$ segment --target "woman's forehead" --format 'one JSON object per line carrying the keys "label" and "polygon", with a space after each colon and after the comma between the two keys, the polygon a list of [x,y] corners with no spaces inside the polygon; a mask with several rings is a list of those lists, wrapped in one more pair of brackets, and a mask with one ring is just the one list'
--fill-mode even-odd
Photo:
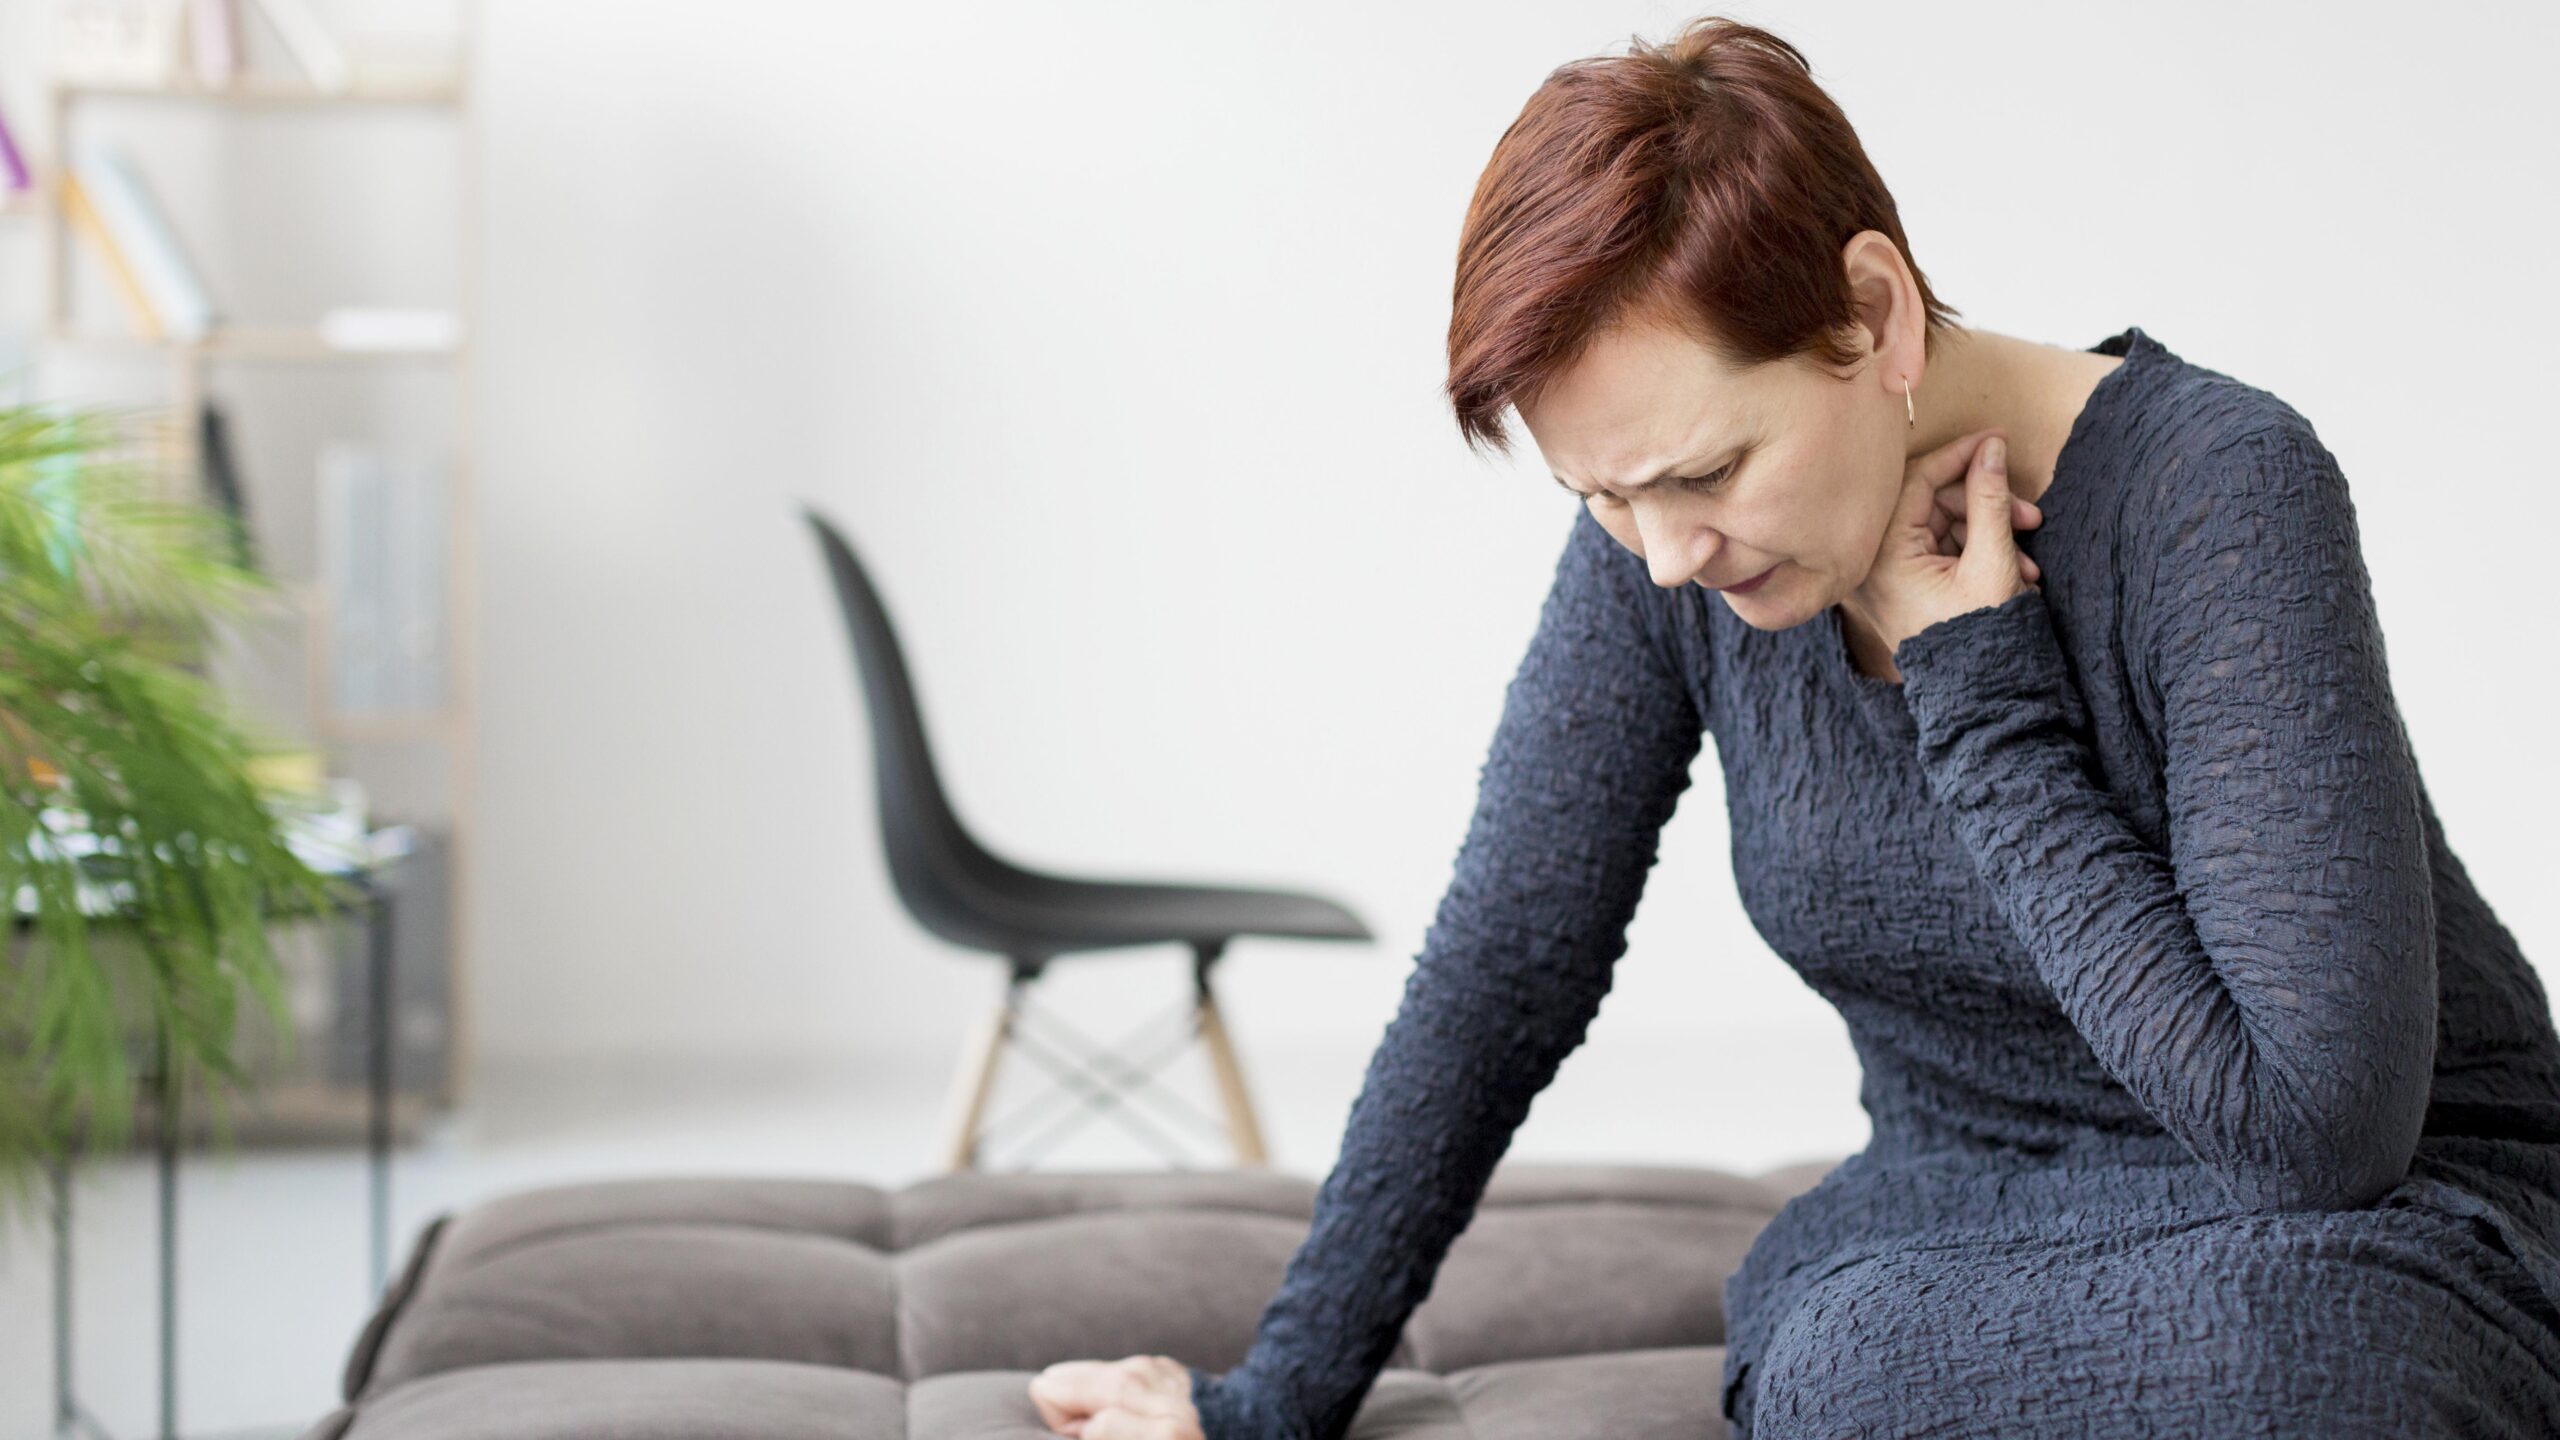
{"label": "woman's forehead", "polygon": [[1655,369],[1631,370],[1613,384],[1609,370],[1577,377],[1577,384],[1552,390],[1521,415],[1560,482],[1586,489],[1599,480],[1633,488],[1680,464],[1691,463],[1750,441],[1776,401],[1763,393],[1758,376],[1738,381],[1722,371],[1712,376],[1694,367],[1684,372]]}

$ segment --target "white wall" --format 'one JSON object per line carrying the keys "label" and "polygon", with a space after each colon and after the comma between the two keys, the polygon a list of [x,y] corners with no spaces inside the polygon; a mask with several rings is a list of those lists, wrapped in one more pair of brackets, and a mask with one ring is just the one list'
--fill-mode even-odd
{"label": "white wall", "polygon": [[[1322,1055],[1320,1083],[1346,1102],[1447,880],[1490,733],[1572,512],[1536,460],[1488,467],[1464,451],[1439,396],[1452,255],[1466,199],[1497,136],[1553,65],[1667,33],[1690,8],[1643,4],[830,6],[493,0],[483,5],[482,783],[473,1015],[485,1063],[867,1056],[939,1068],[995,989],[996,967],[921,934],[890,894],[873,818],[867,735],[837,616],[795,501],[811,498],[851,527],[897,612],[959,810],[1003,854],[1062,870],[1321,887],[1365,913],[1382,938],[1366,948],[1241,941],[1222,973],[1247,1058]],[[2308,415],[2351,474],[2399,692],[2428,782],[2461,857],[2530,955],[2560,965],[2560,902],[2545,878],[2560,771],[2548,741],[2545,552],[2560,523],[2548,434],[2560,313],[2538,247],[2560,216],[2547,9],[2478,6],[2434,36],[2380,8],[1825,4],[1733,5],[1797,43],[1862,132],[1935,288],[1981,328],[2081,347],[2137,323],[2184,357],[2268,388]],[[1593,1143],[1717,1152],[1710,1114],[1746,1052],[1780,1093],[1850,1116],[1856,1075],[1836,1020],[1758,940],[1734,899],[1712,751],[1671,828],[1614,995],[1522,1142],[1570,1145],[1623,1056],[1678,1099]],[[1073,1006],[1149,1012],[1178,993],[1174,952],[1062,967]]]}

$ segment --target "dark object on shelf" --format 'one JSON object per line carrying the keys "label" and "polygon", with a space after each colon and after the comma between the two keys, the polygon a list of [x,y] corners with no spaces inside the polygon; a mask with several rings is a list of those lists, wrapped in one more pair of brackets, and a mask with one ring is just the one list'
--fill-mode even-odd
{"label": "dark object on shelf", "polygon": [[[982,1120],[998,1062],[1010,1042],[1066,1082],[1039,1099],[1070,1093],[1085,1102],[1076,1122],[1108,1113],[1180,1163],[1180,1149],[1119,1101],[1125,1095],[1159,1097],[1145,1087],[1153,1069],[1199,1039],[1215,1071],[1224,1112],[1223,1132],[1241,1165],[1267,1164],[1261,1132],[1210,982],[1210,972],[1233,937],[1252,935],[1328,940],[1366,940],[1372,934],[1355,914],[1331,900],[1303,892],[1185,884],[1071,878],[1019,868],[984,849],[955,816],[938,779],[913,686],[887,608],[840,530],[804,502],[803,515],[820,540],[869,707],[880,819],[895,892],[920,925],[956,945],[1000,954],[1009,960],[1010,976],[1002,1002],[980,1027],[955,1076],[945,1163],[952,1171],[977,1168],[985,1138],[1039,1105],[987,1125]],[[1135,1035],[1110,1048],[1094,1047],[1054,1018],[1041,1018],[1054,1033],[1045,1040],[1029,1029],[1028,991],[1050,961],[1063,955],[1166,943],[1188,944],[1194,952],[1192,993],[1173,1016],[1179,1031],[1170,1050],[1138,1046]],[[1220,1125],[1184,1108],[1173,1115],[1217,1132]],[[1086,1054],[1062,1058],[1053,1052],[1080,1046]]]}
{"label": "dark object on shelf", "polygon": [[236,562],[243,568],[261,573],[247,511],[245,492],[240,480],[228,438],[227,419],[216,404],[209,400],[200,403],[198,419],[203,488],[233,524]]}

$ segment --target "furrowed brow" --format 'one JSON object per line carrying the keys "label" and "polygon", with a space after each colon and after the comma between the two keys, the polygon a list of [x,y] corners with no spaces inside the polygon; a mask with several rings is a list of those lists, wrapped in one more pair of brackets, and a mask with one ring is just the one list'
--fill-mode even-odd
{"label": "furrowed brow", "polygon": [[[1677,461],[1621,488],[1630,491],[1639,490],[1656,483],[1681,466]],[[1737,442],[1719,447],[1710,453],[1723,457],[1716,466],[1709,466],[1707,474],[1728,461],[1743,447]],[[1594,492],[1581,491],[1551,471],[1551,476],[1559,486],[1578,497],[1586,497]]]}

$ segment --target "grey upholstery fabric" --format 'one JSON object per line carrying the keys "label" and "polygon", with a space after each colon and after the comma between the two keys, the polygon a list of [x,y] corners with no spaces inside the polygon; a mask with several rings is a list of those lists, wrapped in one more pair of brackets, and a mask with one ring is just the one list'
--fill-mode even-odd
{"label": "grey upholstery fabric", "polygon": [[[430,1222],[351,1351],[338,1406],[303,1440],[427,1440],[852,1436],[925,1440],[1049,1434],[1026,1395],[1030,1375],[1056,1360],[1157,1352],[1215,1369],[1237,1363],[1312,1218],[1317,1181],[1292,1174],[1240,1171],[957,1174],[890,1189],[839,1179],[650,1177],[553,1186],[497,1198]],[[1357,1419],[1356,1437],[1409,1440],[1721,1435],[1722,1284],[1776,1210],[1832,1169],[1827,1158],[1748,1175],[1686,1167],[1525,1164],[1500,1166]]]}

